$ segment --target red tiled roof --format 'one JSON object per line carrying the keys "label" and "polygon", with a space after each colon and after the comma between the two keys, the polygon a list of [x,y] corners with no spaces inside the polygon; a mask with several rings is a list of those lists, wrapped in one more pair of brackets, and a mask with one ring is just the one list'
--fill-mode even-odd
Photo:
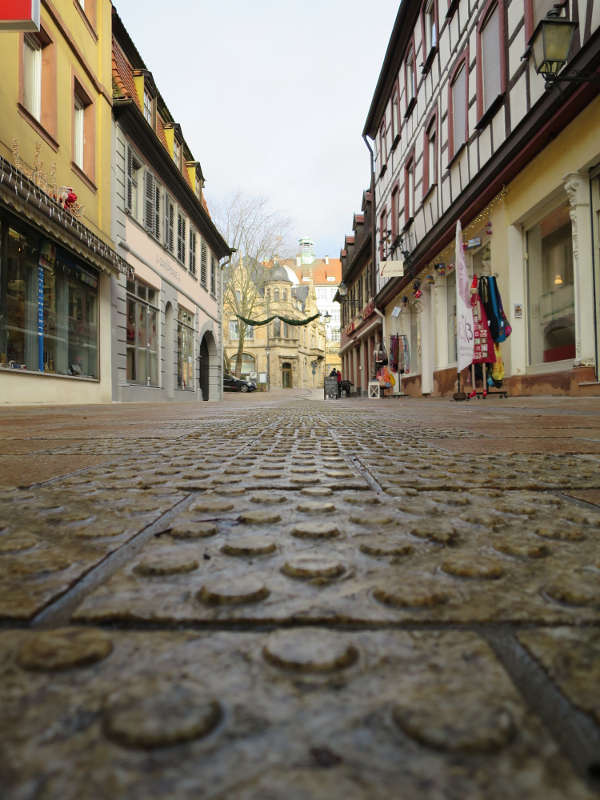
{"label": "red tiled roof", "polygon": [[133,70],[131,65],[113,38],[112,49],[112,71],[113,97],[117,99],[133,99],[139,106],[140,104],[133,77]]}

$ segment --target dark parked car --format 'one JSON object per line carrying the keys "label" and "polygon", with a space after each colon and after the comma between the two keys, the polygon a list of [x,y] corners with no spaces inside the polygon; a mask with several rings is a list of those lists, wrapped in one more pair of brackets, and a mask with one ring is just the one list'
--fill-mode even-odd
{"label": "dark parked car", "polygon": [[253,381],[237,378],[231,375],[225,375],[223,381],[223,387],[225,391],[233,391],[250,392],[256,390],[256,385]]}

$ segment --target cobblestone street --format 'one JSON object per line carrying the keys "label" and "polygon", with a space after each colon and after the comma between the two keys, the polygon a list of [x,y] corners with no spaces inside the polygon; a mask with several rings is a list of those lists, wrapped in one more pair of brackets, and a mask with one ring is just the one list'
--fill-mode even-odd
{"label": "cobblestone street", "polygon": [[322,392],[234,395],[217,404],[1,408],[0,413],[0,709],[0,782],[5,800],[146,800],[150,798],[226,798],[250,800],[523,800],[581,800],[598,796],[600,781],[600,398],[524,398],[456,403],[446,400],[322,400]]}

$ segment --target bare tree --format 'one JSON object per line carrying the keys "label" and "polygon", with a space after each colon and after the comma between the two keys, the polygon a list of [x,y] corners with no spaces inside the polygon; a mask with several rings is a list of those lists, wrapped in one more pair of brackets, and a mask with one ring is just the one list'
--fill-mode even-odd
{"label": "bare tree", "polygon": [[[237,251],[224,271],[224,308],[229,312],[247,319],[252,317],[260,301],[264,279],[263,262],[272,260],[277,256],[283,256],[293,251],[291,232],[291,220],[270,209],[266,198],[247,195],[239,191],[215,208],[213,214],[216,223],[230,247]],[[234,374],[240,376],[247,325],[238,318],[238,347],[236,357],[231,360],[235,363]]]}

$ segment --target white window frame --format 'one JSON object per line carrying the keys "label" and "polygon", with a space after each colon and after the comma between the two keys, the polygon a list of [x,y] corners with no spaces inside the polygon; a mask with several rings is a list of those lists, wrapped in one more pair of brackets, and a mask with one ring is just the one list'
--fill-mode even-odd
{"label": "white window frame", "polygon": [[42,53],[42,47],[38,39],[33,35],[26,35],[24,38],[23,55],[23,105],[32,116],[39,122],[41,121]]}
{"label": "white window frame", "polygon": [[76,92],[74,98],[74,123],[73,134],[74,138],[73,145],[73,156],[74,162],[82,171],[84,168],[84,153],[85,131],[85,107],[83,101]]}

